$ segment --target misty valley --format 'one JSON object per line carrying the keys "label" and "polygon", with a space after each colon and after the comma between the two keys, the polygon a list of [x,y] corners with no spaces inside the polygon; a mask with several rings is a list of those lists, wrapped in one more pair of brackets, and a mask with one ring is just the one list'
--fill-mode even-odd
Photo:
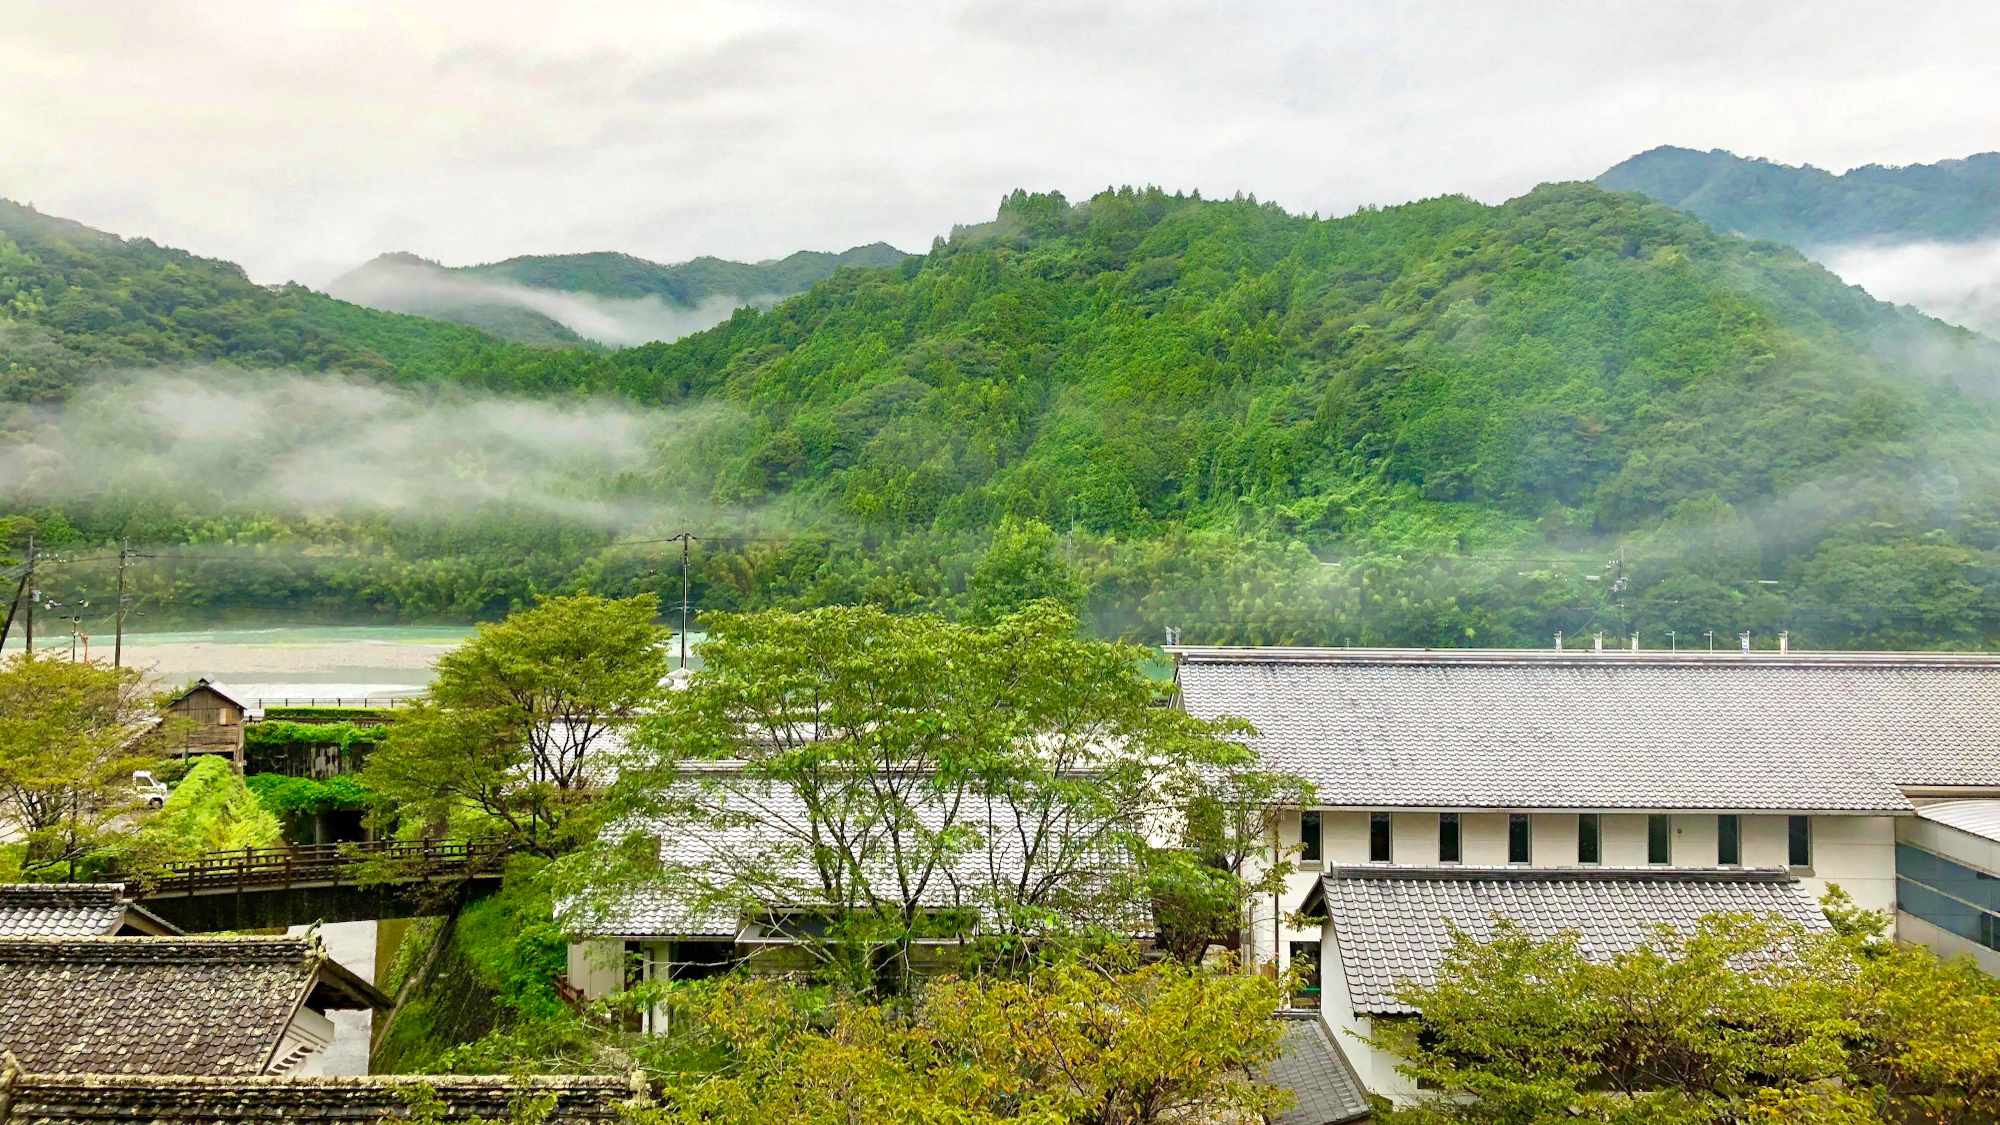
{"label": "misty valley", "polygon": [[[1990,336],[1999,221],[1979,190],[1996,176],[1989,157],[1957,163],[1914,205],[1895,168],[1843,175],[1665,148],[1636,156],[1592,184],[1548,185],[1496,207],[1453,196],[1322,220],[1256,201],[1118,188],[1079,202],[1016,191],[989,221],[956,227],[921,256],[876,246],[747,265],[706,259],[669,267],[614,253],[525,258],[457,270],[405,254],[384,255],[317,291],[251,284],[239,268],[0,202],[0,539],[16,570],[34,541],[44,616],[102,635],[120,542],[147,556],[124,568],[136,622],[149,629],[245,623],[486,621],[556,592],[680,597],[685,533],[690,604],[698,612],[863,603],[970,618],[1044,596],[1075,606],[1099,636],[1224,642],[1537,647],[1560,635],[1651,647],[1789,641],[1807,647],[1919,648],[2000,643],[2000,483],[1994,462],[2000,347]],[[1819,228],[1790,227],[1784,193],[1813,197]]]}

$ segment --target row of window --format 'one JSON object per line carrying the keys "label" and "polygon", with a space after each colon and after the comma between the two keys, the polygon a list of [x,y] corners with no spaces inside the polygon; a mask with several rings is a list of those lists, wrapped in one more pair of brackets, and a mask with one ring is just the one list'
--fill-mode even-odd
{"label": "row of window", "polygon": [[[1658,866],[1674,863],[1672,816],[1651,814],[1647,819],[1647,862]],[[1717,815],[1717,849],[1715,863],[1719,866],[1741,866],[1741,823],[1737,814]],[[1576,862],[1581,865],[1601,864],[1602,846],[1600,814],[1578,814]],[[1531,864],[1533,855],[1532,818],[1528,813],[1508,814],[1508,863]],[[1463,837],[1460,813],[1441,813],[1438,822],[1438,862],[1452,865],[1463,861]],[[1811,818],[1807,816],[1788,817],[1788,863],[1795,868],[1812,866]],[[1390,863],[1393,852],[1393,816],[1387,812],[1370,813],[1369,862]],[[1322,855],[1321,813],[1307,810],[1301,817],[1301,859],[1318,862]]]}
{"label": "row of window", "polygon": [[1898,879],[1897,908],[1990,949],[2000,950],[2000,878],[1900,842],[1895,848]]}

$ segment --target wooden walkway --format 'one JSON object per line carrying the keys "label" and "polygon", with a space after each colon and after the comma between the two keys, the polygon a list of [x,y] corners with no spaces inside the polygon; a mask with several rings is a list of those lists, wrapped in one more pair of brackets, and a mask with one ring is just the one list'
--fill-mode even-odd
{"label": "wooden walkway", "polygon": [[497,876],[509,849],[503,837],[489,836],[462,840],[389,840],[217,852],[193,861],[168,865],[146,878],[134,881],[134,891],[141,901],[199,896],[346,886],[373,886]]}

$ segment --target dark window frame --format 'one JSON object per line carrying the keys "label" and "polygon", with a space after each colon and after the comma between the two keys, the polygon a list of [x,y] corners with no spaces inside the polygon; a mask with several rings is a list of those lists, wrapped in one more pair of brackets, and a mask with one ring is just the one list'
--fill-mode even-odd
{"label": "dark window frame", "polygon": [[1787,827],[1788,865],[1794,868],[1810,868],[1813,864],[1813,837],[1811,816],[1789,816]]}
{"label": "dark window frame", "polygon": [[1369,839],[1369,863],[1393,863],[1393,823],[1389,812],[1374,812],[1370,814]]}
{"label": "dark window frame", "polygon": [[1673,840],[1674,832],[1671,815],[1651,813],[1648,817],[1647,832],[1647,863],[1654,866],[1671,866],[1673,861]]}
{"label": "dark window frame", "polygon": [[1461,815],[1456,813],[1439,813],[1439,862],[1443,864],[1457,864],[1463,861],[1463,829]]}
{"label": "dark window frame", "polygon": [[1595,813],[1579,813],[1578,818],[1578,864],[1584,866],[1596,866],[1602,863],[1601,817]]}
{"label": "dark window frame", "polygon": [[1296,1010],[1312,1010],[1320,1008],[1323,984],[1323,943],[1319,940],[1293,940],[1288,945],[1288,965],[1296,971],[1303,957],[1311,965],[1310,970],[1300,982],[1298,991],[1291,993],[1287,1000],[1288,1006]]}
{"label": "dark window frame", "polygon": [[1532,821],[1530,815],[1525,813],[1513,813],[1509,815],[1508,832],[1508,864],[1513,865],[1526,865],[1532,863],[1533,848],[1532,841]]}
{"label": "dark window frame", "polygon": [[1321,812],[1315,810],[1305,810],[1301,812],[1300,837],[1300,857],[1303,862],[1316,862],[1322,860],[1323,850],[1323,829]]}
{"label": "dark window frame", "polygon": [[1735,814],[1717,814],[1717,865],[1721,867],[1742,867],[1741,818]]}

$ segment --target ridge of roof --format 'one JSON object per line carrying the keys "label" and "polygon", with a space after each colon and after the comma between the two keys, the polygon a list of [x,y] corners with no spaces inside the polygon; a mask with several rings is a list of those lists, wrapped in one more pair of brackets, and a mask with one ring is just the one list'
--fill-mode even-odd
{"label": "ridge of roof", "polygon": [[1204,646],[1172,645],[1162,649],[1179,663],[1238,663],[1569,666],[1596,667],[1672,666],[1679,667],[2000,667],[2000,652],[1751,651],[1705,651],[1610,648],[1602,650],[1512,649],[1341,648],[1266,646]]}
{"label": "ridge of roof", "polygon": [[1537,868],[1506,866],[1403,866],[1376,864],[1336,866],[1323,875],[1324,880],[1385,880],[1441,882],[1492,881],[1531,883],[1714,883],[1729,884],[1796,883],[1800,880],[1785,868],[1686,868],[1652,867],[1629,868],[1611,867]]}
{"label": "ridge of roof", "polygon": [[154,937],[0,937],[0,962],[122,963],[197,963],[224,960],[242,963],[298,963],[331,961],[316,941],[303,937],[264,936],[232,937],[178,935]]}
{"label": "ridge of roof", "polygon": [[125,897],[125,886],[121,883],[0,883],[0,908],[18,905],[120,905],[132,901]]}

